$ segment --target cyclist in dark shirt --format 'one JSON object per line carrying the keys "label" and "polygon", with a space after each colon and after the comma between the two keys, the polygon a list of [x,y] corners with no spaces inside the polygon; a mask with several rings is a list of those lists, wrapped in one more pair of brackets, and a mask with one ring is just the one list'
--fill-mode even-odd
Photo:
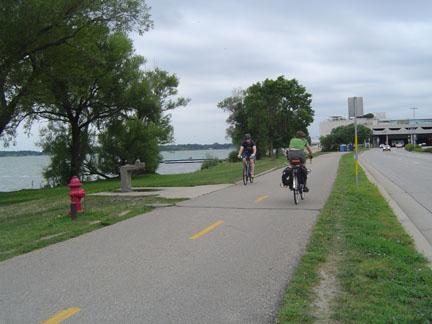
{"label": "cyclist in dark shirt", "polygon": [[243,158],[243,163],[246,164],[246,160],[248,159],[250,160],[251,170],[251,177],[254,177],[254,164],[256,157],[256,145],[252,139],[250,134],[245,134],[244,140],[240,147],[240,149],[238,154],[238,158]]}

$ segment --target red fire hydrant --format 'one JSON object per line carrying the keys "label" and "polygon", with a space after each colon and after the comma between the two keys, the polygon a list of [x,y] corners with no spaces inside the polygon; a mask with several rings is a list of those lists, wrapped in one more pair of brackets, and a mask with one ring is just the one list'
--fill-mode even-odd
{"label": "red fire hydrant", "polygon": [[[69,195],[71,198],[71,204],[76,202],[76,211],[79,212],[84,212],[81,208],[81,199],[84,198],[85,194],[85,190],[80,188],[82,185],[77,177],[78,176],[73,176],[73,177],[68,185],[71,189],[69,193]],[[71,215],[73,211],[69,210],[69,215]]]}

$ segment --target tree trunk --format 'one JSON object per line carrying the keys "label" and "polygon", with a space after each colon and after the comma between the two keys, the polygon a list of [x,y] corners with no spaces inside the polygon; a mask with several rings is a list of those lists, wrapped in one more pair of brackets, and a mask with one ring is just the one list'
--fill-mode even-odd
{"label": "tree trunk", "polygon": [[9,105],[4,105],[6,106],[1,105],[0,110],[0,136],[1,136],[11,121],[14,115],[15,110],[14,107],[10,107]]}
{"label": "tree trunk", "polygon": [[71,124],[72,137],[71,141],[70,152],[70,159],[71,163],[70,167],[69,180],[75,175],[79,177],[80,175],[81,166],[82,162],[81,154],[81,146],[80,129],[78,123],[78,122],[73,121]]}
{"label": "tree trunk", "polygon": [[270,141],[270,156],[272,161],[276,160],[275,159],[274,154],[273,141]]}

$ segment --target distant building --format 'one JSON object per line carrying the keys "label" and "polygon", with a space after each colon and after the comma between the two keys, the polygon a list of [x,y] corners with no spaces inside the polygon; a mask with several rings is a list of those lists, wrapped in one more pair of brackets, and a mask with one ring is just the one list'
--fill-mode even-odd
{"label": "distant building", "polygon": [[429,146],[432,145],[432,118],[428,119],[418,119],[396,120],[379,120],[379,122],[371,127],[373,134],[373,140],[375,145],[385,143],[393,146],[398,143],[406,144],[415,142],[418,143],[424,143]]}
{"label": "distant building", "polygon": [[386,118],[386,113],[384,112],[378,112],[375,114],[375,118],[379,120],[385,120]]}
{"label": "distant building", "polygon": [[[374,118],[358,118],[357,121],[359,125],[363,125],[373,130],[373,144],[376,145],[386,143],[393,146],[398,143],[407,144],[414,141],[417,143],[426,143],[426,145],[431,146],[432,144],[432,118],[426,119],[417,119],[395,120],[386,119],[385,113],[381,112],[375,114]],[[354,119],[346,119],[341,116],[331,116],[325,121],[319,123],[319,137],[329,135],[334,128],[341,126],[345,126],[354,123]]]}

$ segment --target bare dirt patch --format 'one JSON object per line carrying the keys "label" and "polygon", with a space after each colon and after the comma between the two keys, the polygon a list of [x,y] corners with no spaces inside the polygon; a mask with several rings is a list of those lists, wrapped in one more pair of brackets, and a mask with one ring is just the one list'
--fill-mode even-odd
{"label": "bare dirt patch", "polygon": [[334,324],[336,322],[331,318],[332,310],[332,305],[335,297],[341,293],[340,286],[337,280],[338,262],[338,258],[335,256],[329,256],[327,262],[323,264],[319,270],[319,272],[321,279],[319,285],[314,288],[315,297],[312,301],[313,309],[314,309],[313,314],[316,319],[315,323],[323,324],[332,323]]}

